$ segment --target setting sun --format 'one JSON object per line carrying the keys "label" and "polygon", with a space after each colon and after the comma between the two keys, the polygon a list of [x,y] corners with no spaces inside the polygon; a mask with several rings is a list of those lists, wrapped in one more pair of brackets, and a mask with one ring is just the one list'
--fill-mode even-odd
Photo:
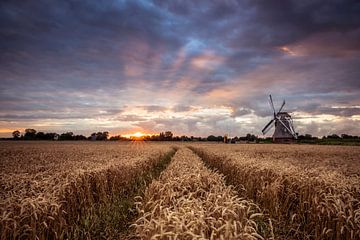
{"label": "setting sun", "polygon": [[131,133],[122,135],[122,136],[127,138],[139,140],[139,139],[143,139],[143,138],[148,136],[152,136],[155,134],[151,134],[140,132],[134,132],[136,133]]}
{"label": "setting sun", "polygon": [[139,132],[137,132],[131,135],[132,136],[137,137],[141,137],[146,135],[146,134]]}

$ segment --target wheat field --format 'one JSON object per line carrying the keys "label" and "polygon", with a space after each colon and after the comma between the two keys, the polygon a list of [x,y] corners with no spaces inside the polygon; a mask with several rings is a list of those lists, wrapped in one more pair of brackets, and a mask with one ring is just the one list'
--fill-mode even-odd
{"label": "wheat field", "polygon": [[0,232],[1,239],[337,239],[360,239],[360,147],[299,145],[257,144],[159,143],[137,142],[128,143],[110,142],[35,142],[0,142]]}
{"label": "wheat field", "polygon": [[[164,239],[168,238],[175,239],[263,239],[262,235],[271,232],[271,228],[266,223],[267,221],[263,216],[258,206],[252,202],[245,199],[238,198],[236,193],[232,187],[226,186],[223,176],[206,168],[201,159],[188,149],[180,149],[175,155],[173,161],[163,173],[158,181],[153,181],[146,191],[145,195],[137,205],[140,217],[134,225],[136,227],[137,235],[142,239]],[[258,226],[259,221],[263,222],[263,226]]]}
{"label": "wheat field", "polygon": [[265,213],[273,219],[275,234],[286,239],[360,239],[360,147],[354,147],[299,145],[238,145],[234,146],[228,145],[221,146],[209,145],[199,145],[191,147],[205,162],[210,168],[214,168],[224,174],[228,183],[235,186],[240,195],[252,200],[264,209]]}
{"label": "wheat field", "polygon": [[[116,228],[121,228],[122,222],[128,220],[118,216],[106,216],[113,213],[107,209],[119,211],[118,215],[127,214],[126,210],[113,205],[117,203],[121,205],[128,205],[127,196],[137,191],[137,187],[147,178],[144,174],[160,161],[167,152],[172,151],[169,144],[145,144],[91,143],[56,143],[48,142],[42,143],[26,142],[24,143],[0,143],[1,161],[0,165],[1,173],[0,179],[1,239],[17,238],[26,239],[40,239],[87,238],[116,236],[116,229],[108,229],[102,218],[111,218],[111,222],[118,219],[119,223],[115,223]],[[93,225],[98,222],[100,226]]]}

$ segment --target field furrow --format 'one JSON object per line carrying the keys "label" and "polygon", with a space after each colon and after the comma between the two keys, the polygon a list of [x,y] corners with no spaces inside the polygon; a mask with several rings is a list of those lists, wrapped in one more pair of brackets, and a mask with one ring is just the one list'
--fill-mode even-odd
{"label": "field furrow", "polygon": [[[283,155],[279,154],[275,149],[271,150],[278,156],[272,156],[270,152],[264,157],[263,151],[266,147],[243,152],[239,149],[221,146],[216,147],[212,145],[192,146],[192,150],[200,156],[207,166],[216,169],[225,175],[228,183],[233,184],[241,195],[254,201],[275,220],[274,227],[275,234],[284,236],[288,239],[360,239],[360,179],[358,175],[344,175],[349,172],[346,168],[346,157],[339,156],[338,163],[344,162],[344,165],[335,169],[326,166],[326,159],[317,160],[310,169],[306,163],[312,159],[309,150],[307,158],[303,156],[304,164],[301,164],[302,159],[285,159],[295,153],[291,151],[299,151],[299,147],[284,146]],[[322,155],[319,148],[316,155]],[[359,163],[349,162],[349,164],[355,165]],[[359,151],[358,148],[352,151]],[[351,155],[353,159],[356,155]]]}
{"label": "field furrow", "polygon": [[139,198],[137,209],[141,215],[134,225],[137,236],[142,239],[254,239],[271,238],[272,234],[271,223],[261,212],[258,206],[249,200],[238,198],[236,192],[232,187],[225,184],[223,175],[208,169],[199,158],[190,150],[186,148],[182,148],[174,155],[173,160],[162,174],[159,179],[152,182],[147,189],[143,198]]}

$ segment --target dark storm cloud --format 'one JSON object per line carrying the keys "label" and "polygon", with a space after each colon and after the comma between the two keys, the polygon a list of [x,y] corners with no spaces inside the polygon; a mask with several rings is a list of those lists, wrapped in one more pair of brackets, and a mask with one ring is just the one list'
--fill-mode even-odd
{"label": "dark storm cloud", "polygon": [[[305,74],[308,70],[303,63],[311,61],[310,68],[319,68],[319,72],[328,70],[318,66],[318,61],[326,67],[333,64],[322,63],[327,59],[320,58],[323,56],[327,57],[348,55],[348,58],[340,58],[340,63],[351,69],[346,73],[350,75],[353,71],[358,76],[355,65],[357,65],[360,53],[360,13],[360,6],[359,1],[231,1],[183,2],[179,1],[154,1],[160,6],[175,14],[192,19],[190,28],[196,29],[189,34],[202,39],[215,50],[219,45],[230,51],[220,53],[227,55],[224,66],[211,72],[209,77],[203,79],[197,89],[200,93],[214,89],[223,84],[223,78],[226,82],[233,77],[256,69],[259,65],[272,63],[283,54],[278,48],[287,45],[300,45],[302,51],[311,56],[309,59],[298,60],[301,64],[292,67],[300,70],[303,66]],[[357,77],[346,75],[348,83],[358,85]],[[227,73],[221,77],[216,77],[219,71]],[[343,80],[337,80],[338,84]],[[353,88],[353,85],[346,85]]]}
{"label": "dark storm cloud", "polygon": [[[301,111],[310,114],[330,114],[349,118],[359,115],[360,95],[360,3],[354,0],[310,1],[283,0],[269,1],[237,0],[217,1],[213,0],[187,1],[140,0],[136,1],[40,1],[1,1],[0,6],[0,119],[4,121],[33,121],[45,119],[96,119],[107,116],[110,121],[123,121],[157,129],[166,128],[202,133],[215,128],[225,131],[220,125],[227,121],[228,128],[237,129],[235,118],[244,118],[252,114],[259,119],[270,116],[271,112],[267,102],[267,95],[271,92],[280,103],[283,97],[287,102],[285,110],[292,112]],[[225,106],[235,110],[231,114],[214,117],[193,115],[198,107]],[[183,114],[183,118],[177,117],[178,125],[170,119],[149,119],[149,114],[157,115],[166,114]],[[129,111],[145,110],[146,116]],[[245,125],[256,130],[258,122],[254,120],[256,126]]]}
{"label": "dark storm cloud", "polygon": [[359,2],[355,0],[341,1],[294,1],[285,0],[265,1],[263,0],[253,1],[169,1],[155,0],[154,2],[159,6],[177,15],[195,20],[190,22],[197,31],[191,34],[203,34],[207,36],[211,35],[214,38],[219,38],[223,42],[227,42],[230,38],[238,43],[234,45],[242,45],[253,46],[256,48],[263,46],[279,46],[289,44],[300,40],[314,33],[334,31],[343,33],[354,30],[359,28],[360,20],[359,12],[360,8]]}
{"label": "dark storm cloud", "polygon": [[[7,81],[11,84],[25,83],[29,85],[41,82],[51,82],[51,86],[64,88],[81,89],[107,88],[119,83],[124,84],[127,79],[121,75],[126,63],[136,62],[142,66],[151,67],[150,60],[163,51],[171,51],[179,46],[179,40],[168,34],[163,33],[162,26],[166,20],[159,11],[139,2],[131,1],[124,3],[119,3],[115,1],[99,3],[92,1],[79,2],[75,1],[60,1],[50,5],[46,2],[37,1],[22,3],[11,2],[2,3],[1,13],[1,40],[0,44],[1,56],[1,70],[3,81]],[[151,46],[151,50],[140,53],[136,52],[139,44]]]}
{"label": "dark storm cloud", "polygon": [[[272,46],[289,44],[300,40],[314,33],[322,32],[335,31],[344,32],[351,31],[358,28],[360,24],[360,15],[359,17],[360,6],[359,2],[355,0],[345,1],[286,1],[282,0],[270,1],[248,1],[248,6],[254,10],[256,16],[255,23],[260,29],[254,33],[260,33],[259,37],[253,39],[262,39],[263,43],[269,44]],[[264,35],[268,35],[267,39]]]}

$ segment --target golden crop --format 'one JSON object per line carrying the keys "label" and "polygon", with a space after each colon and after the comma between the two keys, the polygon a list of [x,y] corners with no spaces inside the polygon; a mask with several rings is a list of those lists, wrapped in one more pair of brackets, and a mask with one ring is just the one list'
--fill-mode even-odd
{"label": "golden crop", "polygon": [[[184,144],[176,143],[177,147],[164,143],[74,142],[0,142],[0,239],[126,239],[130,238],[149,239],[360,239],[360,147],[301,145],[259,144],[206,144],[200,143]],[[133,228],[127,229],[132,222]]]}
{"label": "golden crop", "polygon": [[[153,181],[146,191],[143,199],[138,204],[138,210],[141,215],[134,225],[136,227],[137,235],[142,239],[263,239],[260,232],[266,230],[270,231],[267,226],[268,222],[263,222],[265,218],[262,215],[257,205],[247,200],[238,198],[232,187],[226,186],[223,176],[206,168],[200,159],[187,148],[182,148],[175,155],[172,161],[168,167],[162,174],[158,181]],[[258,221],[262,221],[262,230],[258,225]]]}
{"label": "golden crop", "polygon": [[81,220],[90,232],[92,227],[85,225],[94,220],[92,212],[97,211],[101,205],[111,203],[115,197],[119,198],[119,195],[127,195],[137,186],[129,186],[137,176],[141,176],[145,172],[165,154],[170,149],[170,145],[164,144],[144,144],[140,146],[132,144],[106,143],[49,143],[23,142],[25,143],[0,143],[1,166],[0,185],[1,192],[0,199],[0,206],[1,212],[0,221],[1,239],[18,238],[42,239],[71,237],[89,237],[87,232],[77,226]]}
{"label": "golden crop", "polygon": [[193,148],[209,166],[217,169],[227,176],[228,183],[234,184],[241,195],[254,201],[275,220],[275,233],[288,239],[360,239],[360,188],[359,165],[360,148],[356,147],[312,146],[286,145],[198,145]]}

